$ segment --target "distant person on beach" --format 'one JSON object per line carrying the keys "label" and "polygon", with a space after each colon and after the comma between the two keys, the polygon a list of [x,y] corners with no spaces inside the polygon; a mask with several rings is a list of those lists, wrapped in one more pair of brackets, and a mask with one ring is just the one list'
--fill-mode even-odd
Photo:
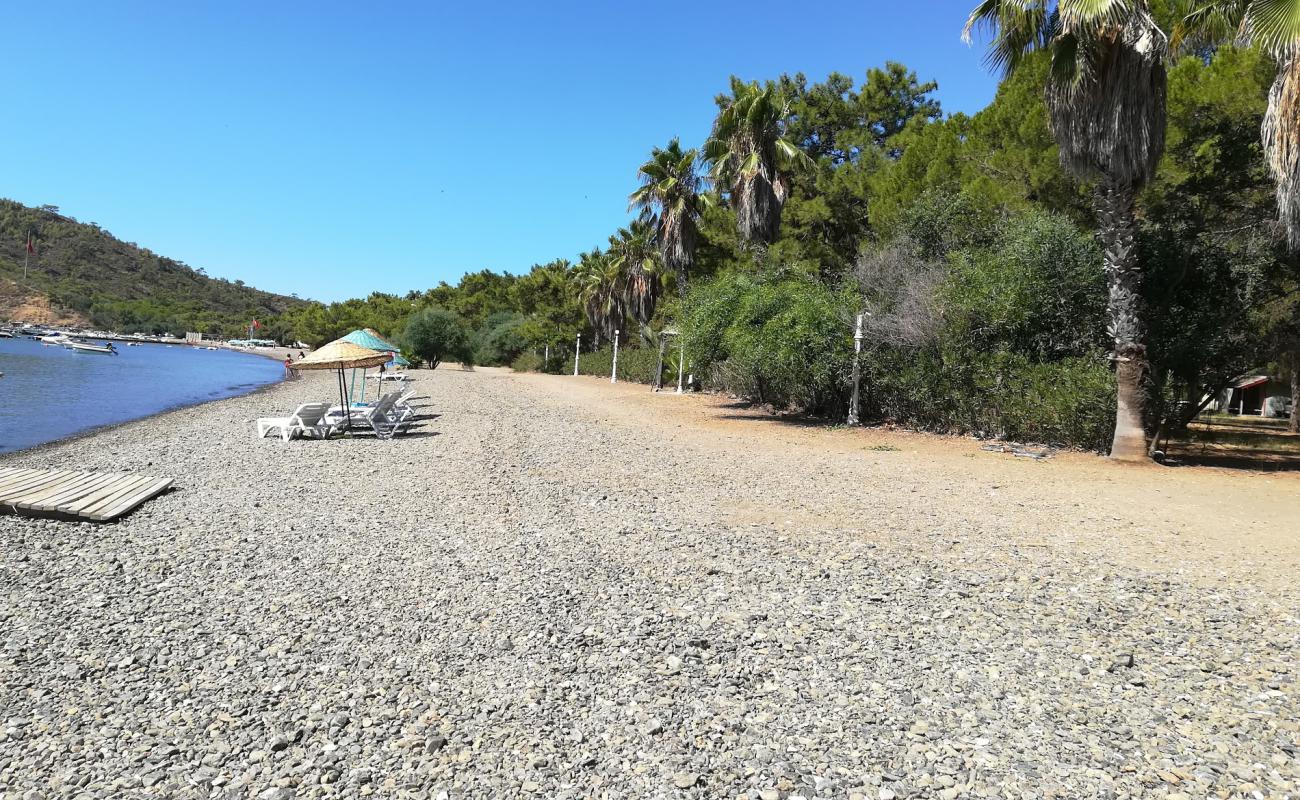
{"label": "distant person on beach", "polygon": [[305,353],[301,350],[300,349],[299,355],[299,359],[301,359],[305,358]]}

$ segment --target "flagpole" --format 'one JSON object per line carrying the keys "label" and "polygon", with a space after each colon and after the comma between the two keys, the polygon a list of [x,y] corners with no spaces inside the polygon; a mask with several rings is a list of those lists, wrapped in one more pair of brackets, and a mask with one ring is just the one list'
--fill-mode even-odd
{"label": "flagpole", "polygon": [[25,285],[28,275],[28,264],[32,249],[31,236],[31,232],[29,231],[28,239],[26,243],[24,263],[24,270],[23,279]]}

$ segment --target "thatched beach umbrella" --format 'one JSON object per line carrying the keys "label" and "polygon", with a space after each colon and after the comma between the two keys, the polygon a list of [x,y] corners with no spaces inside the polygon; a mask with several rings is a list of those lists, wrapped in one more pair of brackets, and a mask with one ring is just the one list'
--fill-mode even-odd
{"label": "thatched beach umbrella", "polygon": [[[401,358],[399,351],[399,347],[380,336],[377,331],[368,328],[354,330],[336,341],[346,341],[376,351],[384,351],[389,353],[390,361]],[[363,374],[362,391],[362,399],[364,400],[366,387]],[[355,370],[353,376],[353,381],[350,385],[350,389],[355,389]]]}
{"label": "thatched beach umbrella", "polygon": [[351,416],[350,402],[346,392],[345,370],[359,368],[363,369],[385,363],[390,357],[388,353],[372,350],[344,340],[336,340],[314,351],[303,359],[292,364],[292,369],[320,369],[337,370],[339,392],[341,405],[348,421],[348,430],[351,430],[350,420]]}

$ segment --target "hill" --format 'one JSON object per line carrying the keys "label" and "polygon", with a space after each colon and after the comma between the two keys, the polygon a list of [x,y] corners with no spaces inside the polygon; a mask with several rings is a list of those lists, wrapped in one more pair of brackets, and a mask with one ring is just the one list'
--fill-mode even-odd
{"label": "hill", "polygon": [[[50,205],[34,208],[0,198],[0,319],[38,323],[84,325],[127,332],[183,334],[186,330],[229,335],[240,333],[252,318],[271,318],[307,304],[305,300],[261,291],[238,282],[208,277],[203,271],[119,239],[96,224],[77,221]],[[23,264],[29,232],[37,249],[24,281]]]}

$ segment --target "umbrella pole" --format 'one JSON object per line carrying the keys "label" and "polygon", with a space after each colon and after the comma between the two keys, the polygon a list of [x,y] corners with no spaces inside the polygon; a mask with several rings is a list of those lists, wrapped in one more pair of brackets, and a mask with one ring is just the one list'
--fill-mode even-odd
{"label": "umbrella pole", "polygon": [[338,373],[338,384],[341,408],[345,416],[346,423],[345,424],[346,431],[350,434],[351,432],[350,409],[345,399],[343,371],[341,367]]}

